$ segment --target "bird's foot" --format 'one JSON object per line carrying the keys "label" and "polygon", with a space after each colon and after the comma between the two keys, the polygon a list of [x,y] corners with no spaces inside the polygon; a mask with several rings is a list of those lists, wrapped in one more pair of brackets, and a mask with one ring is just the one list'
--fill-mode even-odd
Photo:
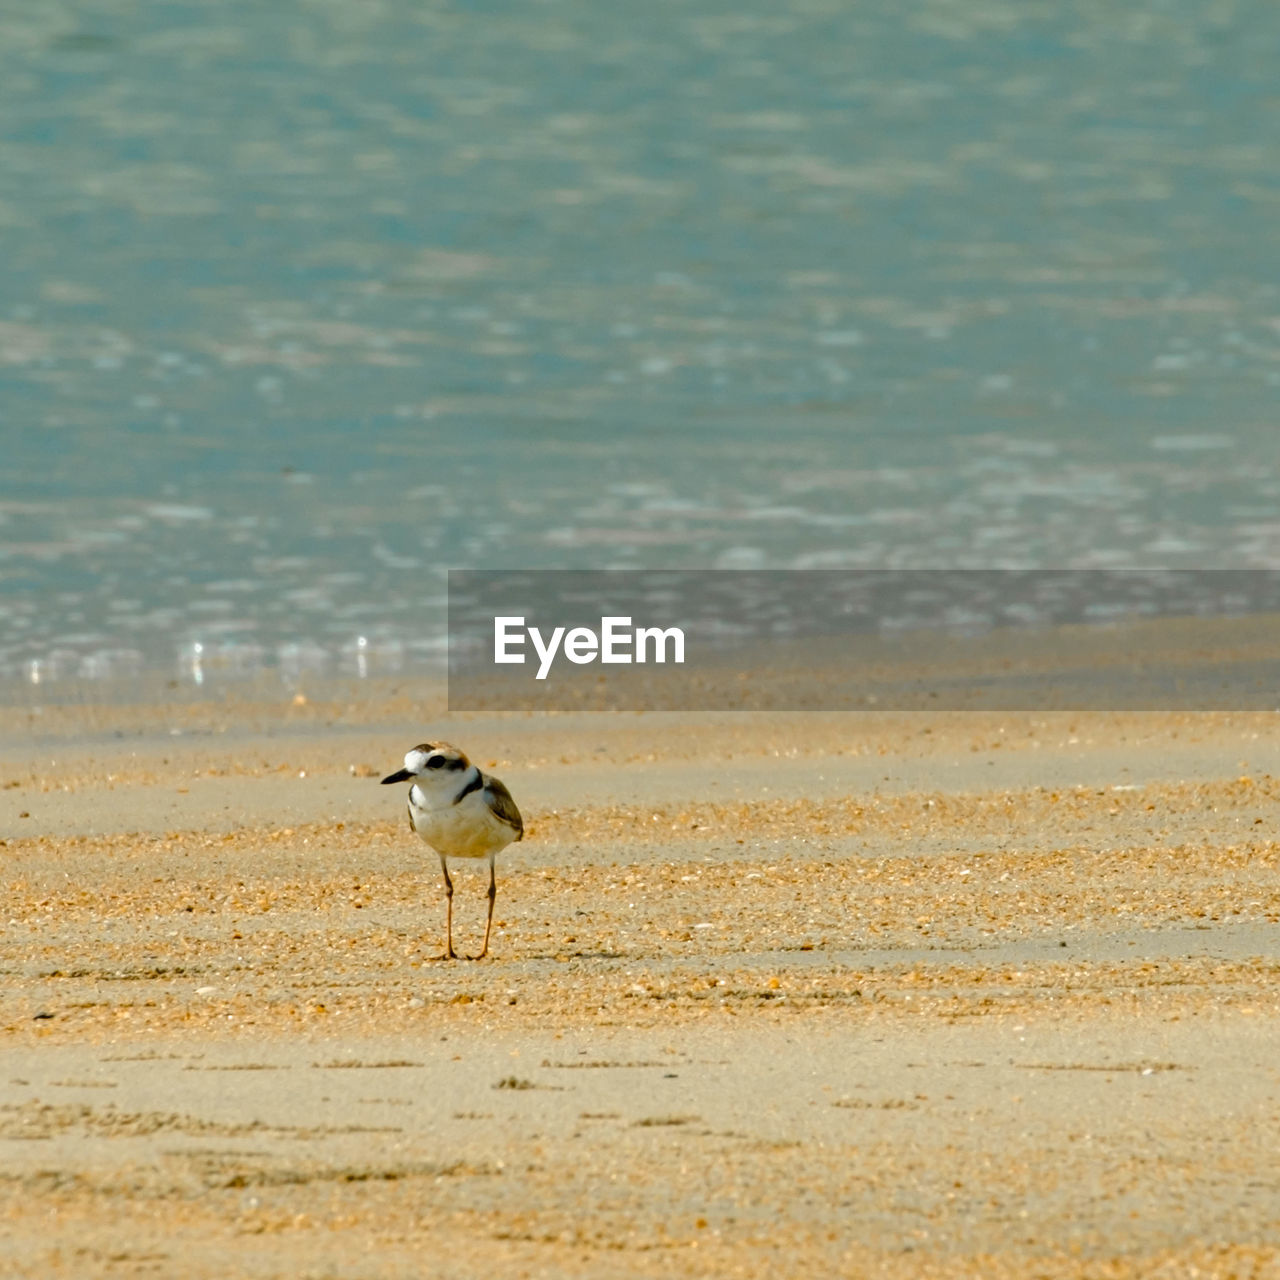
{"label": "bird's foot", "polygon": [[482,950],[481,952],[474,955],[469,955],[465,958],[472,961],[478,961],[487,957],[487,950]]}

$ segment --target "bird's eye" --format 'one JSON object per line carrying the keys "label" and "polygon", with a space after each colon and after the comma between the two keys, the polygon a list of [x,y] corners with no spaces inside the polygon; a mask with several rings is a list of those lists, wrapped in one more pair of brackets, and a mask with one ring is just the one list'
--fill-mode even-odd
{"label": "bird's eye", "polygon": [[444,766],[446,760],[441,756],[431,756],[426,762],[427,769],[438,769]]}

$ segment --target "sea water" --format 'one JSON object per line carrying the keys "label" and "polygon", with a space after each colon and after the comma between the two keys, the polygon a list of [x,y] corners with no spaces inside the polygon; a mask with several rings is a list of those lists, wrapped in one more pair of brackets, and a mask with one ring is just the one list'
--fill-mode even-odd
{"label": "sea water", "polygon": [[943,0],[664,0],[620,7],[587,0],[305,0],[22,5],[4,0],[0,19],[0,684],[53,697],[62,683],[167,671],[188,690],[242,673],[359,675],[430,668],[442,659],[448,568],[1272,567],[1279,563],[1280,216],[1280,9],[1265,0],[1017,3]]}

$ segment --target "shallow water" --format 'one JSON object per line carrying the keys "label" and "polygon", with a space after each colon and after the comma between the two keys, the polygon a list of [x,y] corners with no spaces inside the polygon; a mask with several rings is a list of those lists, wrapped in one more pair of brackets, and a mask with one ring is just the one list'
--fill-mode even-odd
{"label": "shallow water", "polygon": [[54,691],[59,680],[169,670],[189,687],[231,672],[368,674],[438,664],[443,650],[444,573],[450,567],[1274,566],[1280,558],[1278,161],[1280,10],[1263,3],[949,3],[661,3],[618,10],[590,3],[104,3],[0,7],[0,678]]}

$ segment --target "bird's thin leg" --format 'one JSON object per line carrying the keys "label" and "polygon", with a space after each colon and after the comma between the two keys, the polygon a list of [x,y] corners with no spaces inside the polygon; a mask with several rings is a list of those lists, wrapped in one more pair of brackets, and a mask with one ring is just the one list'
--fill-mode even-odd
{"label": "bird's thin leg", "polygon": [[447,933],[446,950],[443,958],[454,959],[456,955],[452,943],[452,899],[454,890],[452,881],[450,877],[445,857],[441,854],[441,862],[447,902]]}
{"label": "bird's thin leg", "polygon": [[477,960],[485,957],[487,954],[492,923],[494,903],[496,896],[496,878],[494,866],[494,854],[489,855],[490,882],[488,892],[488,911],[484,941],[481,951],[473,958]]}

